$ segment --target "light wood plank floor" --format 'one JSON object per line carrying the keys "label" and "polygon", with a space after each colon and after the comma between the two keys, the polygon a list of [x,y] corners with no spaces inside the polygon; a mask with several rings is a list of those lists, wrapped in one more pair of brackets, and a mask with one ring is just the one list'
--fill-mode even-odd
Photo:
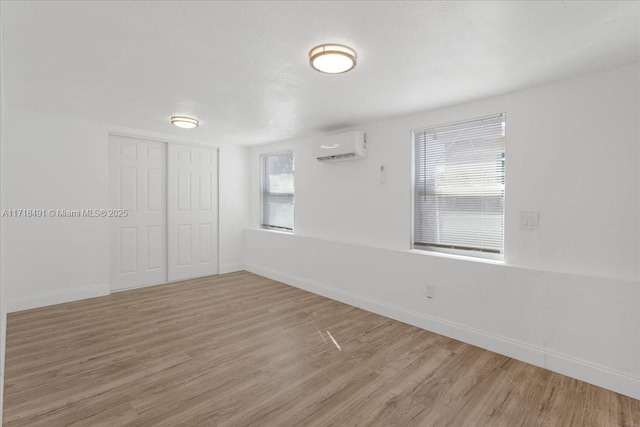
{"label": "light wood plank floor", "polygon": [[4,420],[6,426],[303,426],[607,426],[640,426],[640,402],[609,391],[288,286],[247,272],[219,276],[118,293],[109,296],[11,314],[8,319]]}

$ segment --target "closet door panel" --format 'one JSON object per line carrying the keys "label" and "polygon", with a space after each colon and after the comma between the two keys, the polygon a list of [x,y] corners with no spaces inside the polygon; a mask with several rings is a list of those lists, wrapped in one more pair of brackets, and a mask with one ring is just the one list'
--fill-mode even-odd
{"label": "closet door panel", "polygon": [[110,209],[127,209],[127,216],[110,217],[110,281],[112,290],[117,290],[167,282],[166,202],[167,198],[166,181],[166,143],[111,135],[110,140]]}
{"label": "closet door panel", "polygon": [[218,274],[218,212],[217,199],[218,153],[215,149],[169,144],[168,151],[168,279],[172,281]]}

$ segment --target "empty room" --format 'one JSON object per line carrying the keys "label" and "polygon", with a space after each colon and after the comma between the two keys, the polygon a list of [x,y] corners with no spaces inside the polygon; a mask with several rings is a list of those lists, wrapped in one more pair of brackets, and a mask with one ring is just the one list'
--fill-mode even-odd
{"label": "empty room", "polygon": [[2,426],[611,426],[640,427],[640,1],[0,1],[0,417]]}

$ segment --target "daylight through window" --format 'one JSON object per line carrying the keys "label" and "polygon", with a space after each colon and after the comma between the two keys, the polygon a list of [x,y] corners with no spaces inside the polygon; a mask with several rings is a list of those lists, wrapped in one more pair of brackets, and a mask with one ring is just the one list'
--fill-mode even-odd
{"label": "daylight through window", "polygon": [[483,253],[503,254],[504,234],[505,160],[505,113],[496,116],[443,126],[413,131],[414,147],[414,247],[421,249],[465,251]]}
{"label": "daylight through window", "polygon": [[294,225],[294,153],[291,151],[281,153],[264,155],[262,157],[262,227],[287,231],[293,231]]}

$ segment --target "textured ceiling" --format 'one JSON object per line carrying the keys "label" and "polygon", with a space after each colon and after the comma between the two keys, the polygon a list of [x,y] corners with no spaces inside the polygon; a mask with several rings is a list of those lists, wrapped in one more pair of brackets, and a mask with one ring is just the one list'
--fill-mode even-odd
{"label": "textured ceiling", "polygon": [[[2,1],[3,65],[6,105],[26,107],[109,123],[115,125],[211,141],[252,145],[319,133],[380,118],[400,115],[467,101],[638,61],[640,57],[639,2],[534,1],[530,2],[367,2],[190,2]],[[307,56],[310,47],[323,42],[343,43],[356,49],[360,58],[355,70],[345,75],[324,75],[310,69]],[[198,117],[202,127],[188,131],[171,127],[168,116],[179,113]]]}

